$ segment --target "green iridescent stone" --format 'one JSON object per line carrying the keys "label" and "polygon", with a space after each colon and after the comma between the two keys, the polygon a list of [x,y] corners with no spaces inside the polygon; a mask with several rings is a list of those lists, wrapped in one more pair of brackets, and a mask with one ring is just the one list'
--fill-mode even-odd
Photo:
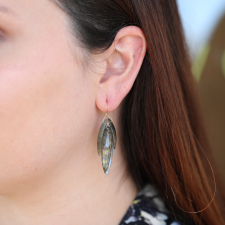
{"label": "green iridescent stone", "polygon": [[97,145],[98,154],[99,156],[101,155],[102,160],[102,164],[104,173],[108,174],[111,165],[113,153],[113,149],[115,149],[117,140],[115,127],[114,126],[110,118],[106,118],[102,124],[100,128],[98,136]]}

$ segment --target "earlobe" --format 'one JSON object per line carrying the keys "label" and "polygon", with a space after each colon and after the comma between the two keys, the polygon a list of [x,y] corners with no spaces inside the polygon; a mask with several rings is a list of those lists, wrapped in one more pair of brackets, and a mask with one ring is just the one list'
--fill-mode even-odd
{"label": "earlobe", "polygon": [[96,104],[100,111],[105,112],[106,108],[106,98],[108,101],[108,112],[115,110],[130,91],[136,79],[142,64],[146,51],[146,41],[143,33],[141,29],[135,26],[129,26],[121,29],[118,33],[113,44],[105,53],[108,57],[106,58],[105,69],[105,74],[101,79],[99,85],[99,89],[98,94],[96,100]]}

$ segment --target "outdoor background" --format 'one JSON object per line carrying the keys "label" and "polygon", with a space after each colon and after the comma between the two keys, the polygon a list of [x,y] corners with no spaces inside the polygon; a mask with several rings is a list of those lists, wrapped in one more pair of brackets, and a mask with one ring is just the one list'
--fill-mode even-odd
{"label": "outdoor background", "polygon": [[192,60],[192,71],[197,83],[207,125],[208,132],[209,132],[213,149],[213,154],[223,177],[223,179],[225,184],[225,0],[177,0],[178,5],[185,33],[186,39],[189,49],[189,53]]}

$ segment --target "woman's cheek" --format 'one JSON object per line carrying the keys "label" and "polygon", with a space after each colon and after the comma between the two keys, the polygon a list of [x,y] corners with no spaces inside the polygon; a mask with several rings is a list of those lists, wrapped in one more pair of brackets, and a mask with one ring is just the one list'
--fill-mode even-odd
{"label": "woman's cheek", "polygon": [[[61,38],[49,32],[49,36],[42,34],[46,39],[40,39],[31,35],[29,39],[22,38],[11,48],[5,47],[5,58],[0,53],[0,193],[5,186],[5,191],[11,185],[16,183],[25,184],[35,178],[56,167],[68,153],[68,151],[74,152],[74,148],[79,148],[79,143],[83,143],[82,138],[77,138],[85,127],[85,122],[88,123],[86,118],[90,113],[88,101],[90,101],[89,86],[84,86],[84,80],[82,70],[68,48],[67,41],[63,42]],[[54,39],[50,45],[49,39]]]}
{"label": "woman's cheek", "polygon": [[0,84],[0,170],[0,186],[6,184],[12,180],[17,181],[33,176],[34,174],[47,169],[59,159],[63,153],[57,147],[57,140],[61,140],[60,136],[62,132],[61,126],[64,126],[61,122],[63,119],[60,110],[61,105],[63,109],[68,104],[67,100],[61,96],[65,91],[66,84],[57,73],[46,66],[38,67],[33,63],[27,61],[27,63],[5,67],[0,72],[1,81]]}

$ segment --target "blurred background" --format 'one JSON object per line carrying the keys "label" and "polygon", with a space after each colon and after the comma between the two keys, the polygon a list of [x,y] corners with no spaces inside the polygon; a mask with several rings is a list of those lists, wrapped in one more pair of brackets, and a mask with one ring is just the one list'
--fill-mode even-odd
{"label": "blurred background", "polygon": [[189,52],[192,62],[192,71],[197,83],[208,131],[213,149],[213,154],[217,163],[225,184],[225,0],[177,0],[179,10],[183,25],[187,43],[189,48]]}

